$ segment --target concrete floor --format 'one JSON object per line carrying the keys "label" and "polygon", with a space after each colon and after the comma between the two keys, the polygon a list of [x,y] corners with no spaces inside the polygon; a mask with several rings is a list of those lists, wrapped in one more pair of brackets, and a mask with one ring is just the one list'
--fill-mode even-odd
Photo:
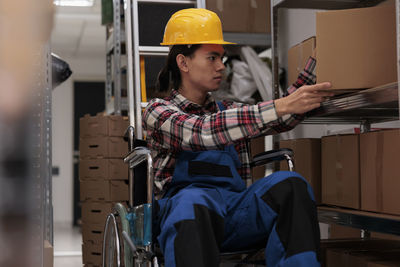
{"label": "concrete floor", "polygon": [[58,223],[54,223],[54,267],[73,267],[82,266],[82,235],[79,227],[74,227],[70,224]]}

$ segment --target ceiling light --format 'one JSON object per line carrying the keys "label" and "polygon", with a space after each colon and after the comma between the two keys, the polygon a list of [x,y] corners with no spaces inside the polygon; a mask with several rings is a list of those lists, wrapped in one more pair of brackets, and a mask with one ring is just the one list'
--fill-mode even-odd
{"label": "ceiling light", "polygon": [[58,6],[66,6],[83,7],[90,7],[94,5],[94,0],[54,0],[54,4]]}

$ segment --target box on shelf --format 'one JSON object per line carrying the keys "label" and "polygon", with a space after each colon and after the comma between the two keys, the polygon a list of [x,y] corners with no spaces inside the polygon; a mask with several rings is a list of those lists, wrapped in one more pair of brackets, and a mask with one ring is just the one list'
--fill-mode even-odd
{"label": "box on shelf", "polygon": [[105,225],[104,224],[94,223],[83,223],[82,226],[82,237],[83,243],[85,243],[102,244],[103,240],[104,233],[104,229]]}
{"label": "box on shelf", "polygon": [[367,267],[369,263],[384,260],[399,260],[400,256],[399,257],[400,249],[393,249],[385,250],[381,248],[375,248],[373,249],[364,250],[344,249],[328,249],[326,257],[327,261],[327,267],[345,266],[360,267]]}
{"label": "box on shelf", "polygon": [[379,249],[384,250],[400,249],[400,242],[398,241],[389,240],[369,239],[363,239],[357,238],[359,239],[333,239],[321,240],[321,266],[335,266],[333,267],[342,266],[352,266],[350,265],[327,265],[327,251],[330,250],[337,249],[335,250],[360,251],[371,250],[379,248]]}
{"label": "box on shelf", "polygon": [[353,239],[362,237],[361,236],[361,232],[360,229],[349,227],[344,226],[335,224],[331,224],[329,228],[329,238],[332,239],[338,239],[353,238]]}
{"label": "box on shelf", "polygon": [[400,197],[397,190],[400,186],[400,173],[398,165],[398,154],[400,150],[400,128],[393,130],[388,130],[366,133],[360,135],[360,162],[361,184],[361,210],[386,213],[396,215],[400,215],[400,208],[398,204],[400,201]]}
{"label": "box on shelf", "polygon": [[317,82],[321,82],[328,81],[332,82],[332,90],[347,89],[357,89],[370,88],[397,81],[396,48],[396,28],[395,7],[394,1],[389,4],[366,8],[340,10],[317,12],[316,17],[316,42],[317,48],[316,53],[317,61],[316,68]]}
{"label": "box on shelf", "polygon": [[90,244],[92,243],[84,244],[86,243],[82,244],[82,258],[83,264],[91,264],[101,266],[102,264],[102,244]]}
{"label": "box on shelf", "polygon": [[398,259],[396,260],[386,260],[372,261],[368,262],[367,267],[396,267],[400,266],[400,260]]}
{"label": "box on shelf", "polygon": [[80,200],[83,201],[129,201],[129,187],[127,181],[111,180],[81,180],[80,183]]}
{"label": "box on shelf", "polygon": [[119,180],[128,180],[128,164],[124,163],[122,159],[81,159],[79,162],[79,180],[94,179],[98,179]]}
{"label": "box on shelf", "polygon": [[270,33],[270,1],[260,0],[206,0],[206,8],[213,11],[220,17],[222,23],[223,31],[228,32],[235,32]]}
{"label": "box on shelf", "polygon": [[91,158],[123,158],[127,154],[128,150],[128,144],[124,141],[123,137],[89,137],[80,139],[80,159]]}
{"label": "box on shelf", "polygon": [[82,212],[82,220],[83,224],[103,224],[104,226],[105,221],[113,206],[113,203],[99,202],[83,202],[82,204],[81,202]]}
{"label": "box on shelf", "polygon": [[86,137],[107,136],[115,136],[120,137],[124,136],[126,130],[129,125],[129,122],[127,117],[112,115],[105,115],[100,113],[95,116],[91,116],[87,113],[84,117],[80,118],[80,137],[82,138]]}
{"label": "box on shelf", "polygon": [[296,45],[290,48],[288,52],[288,83],[293,84],[296,80],[300,72],[304,70],[307,61],[309,57],[313,55],[316,45],[316,37],[311,37]]}
{"label": "box on shelf", "polygon": [[321,181],[321,185],[322,203],[332,205],[356,209],[360,209],[360,192],[359,147],[359,135],[336,135],[334,136],[330,136],[322,137],[321,142],[321,168],[322,172]]}
{"label": "box on shelf", "polygon": [[[321,140],[317,138],[301,138],[303,139],[285,140],[281,140],[279,144],[280,148],[289,148],[293,150],[294,154],[294,161],[295,171],[301,174],[310,184],[313,189],[316,201],[318,204],[321,203]],[[288,170],[288,167],[286,161],[282,161],[280,164],[280,170]]]}

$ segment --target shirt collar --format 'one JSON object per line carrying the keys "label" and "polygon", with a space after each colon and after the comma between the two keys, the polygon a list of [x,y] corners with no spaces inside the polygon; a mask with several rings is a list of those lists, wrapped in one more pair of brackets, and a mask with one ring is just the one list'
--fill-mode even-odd
{"label": "shirt collar", "polygon": [[209,92],[206,96],[206,97],[204,105],[200,105],[189,100],[178,92],[177,90],[173,89],[171,93],[171,100],[182,110],[186,112],[194,113],[203,111],[204,112],[216,112],[217,110],[216,102],[213,98]]}

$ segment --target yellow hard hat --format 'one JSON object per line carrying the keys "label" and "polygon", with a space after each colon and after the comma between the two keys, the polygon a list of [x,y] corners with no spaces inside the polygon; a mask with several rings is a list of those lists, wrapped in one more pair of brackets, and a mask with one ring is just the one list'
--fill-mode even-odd
{"label": "yellow hard hat", "polygon": [[171,45],[194,44],[234,44],[236,43],[227,42],[223,40],[222,26],[219,18],[216,13],[206,9],[194,8],[190,8],[188,9],[183,9],[173,14],[169,20],[165,28],[162,45]]}

